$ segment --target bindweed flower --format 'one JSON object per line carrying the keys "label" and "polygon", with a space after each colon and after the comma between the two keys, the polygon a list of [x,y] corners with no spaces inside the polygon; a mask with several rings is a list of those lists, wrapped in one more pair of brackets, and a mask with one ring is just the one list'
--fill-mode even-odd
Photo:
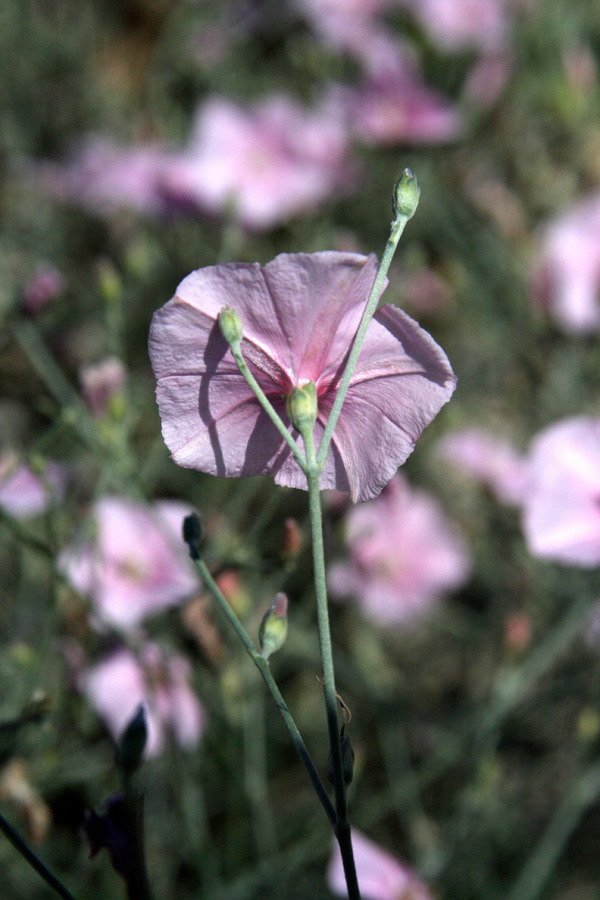
{"label": "bindweed flower", "polygon": [[53,266],[45,264],[39,266],[23,287],[23,307],[29,314],[35,314],[44,308],[63,293],[66,287],[66,281],[62,274]]}
{"label": "bindweed flower", "polygon": [[[357,830],[353,829],[352,838],[356,868],[361,897],[365,900],[432,900],[432,895],[425,883],[407,866],[399,862],[386,851],[370,840]],[[336,842],[327,872],[327,881],[332,892],[340,896],[348,896],[341,856]]]}
{"label": "bindweed flower", "polygon": [[[154,314],[148,347],[157,381],[157,396],[164,438],[177,464],[220,476],[272,475],[278,484],[306,489],[306,477],[238,369],[217,322],[223,305],[234,307],[243,325],[242,352],[252,374],[286,425],[292,430],[285,404],[296,388],[314,381],[317,399],[315,442],[318,447],[377,269],[377,258],[333,251],[310,254],[282,254],[266,265],[233,263],[196,270],[179,285],[174,298]],[[349,491],[355,501],[376,496],[415,447],[416,440],[454,391],[455,379],[445,353],[417,323],[400,310],[387,304],[378,310],[369,327],[333,437],[330,453],[321,474],[320,487]]]}
{"label": "bindweed flower", "polygon": [[95,540],[80,544],[72,544],[65,548],[59,558],[59,568],[78,591],[91,597],[95,611],[102,621],[125,631],[132,629],[145,618],[178,603],[191,596],[198,588],[197,576],[181,538],[182,522],[190,507],[175,501],[164,501],[148,506],[121,497],[103,497],[95,505],[91,514],[96,530]]}
{"label": "bindweed flower", "polygon": [[66,477],[64,468],[55,462],[44,462],[37,473],[31,466],[19,462],[16,456],[6,454],[0,458],[0,509],[16,519],[23,520],[45,512],[51,504],[60,501],[64,492]]}
{"label": "bindweed flower", "polygon": [[342,100],[346,107],[352,131],[363,141],[375,146],[405,143],[429,145],[455,140],[463,130],[463,122],[459,112],[455,109],[434,89],[425,84],[414,66],[409,66],[400,71],[386,71],[362,82],[358,87],[341,92]]}
{"label": "bindweed flower", "polygon": [[166,732],[170,732],[183,749],[192,749],[197,746],[205,726],[205,714],[198,698],[189,685],[190,667],[185,658],[175,655],[167,657],[156,644],[146,643],[137,659],[129,650],[120,649],[78,677],[80,687],[116,741],[120,740],[126,728],[130,725],[141,704],[146,712],[147,735],[146,752],[150,757],[160,752],[164,744]]}
{"label": "bindweed flower", "polygon": [[506,0],[402,0],[403,4],[413,13],[435,44],[445,51],[455,51],[467,48],[486,50],[495,49],[504,44],[506,38],[507,22]]}
{"label": "bindweed flower", "polygon": [[162,184],[165,194],[175,202],[213,214],[228,213],[250,229],[268,229],[316,206],[339,189],[347,172],[348,138],[344,128],[333,110],[324,107],[315,111],[304,110],[285,95],[271,97],[251,108],[243,108],[218,97],[208,99],[199,111],[190,141],[184,152],[172,158],[165,170]]}
{"label": "bindweed flower", "polygon": [[349,510],[346,525],[346,538],[350,553],[350,561],[333,564],[328,571],[328,583],[332,596],[354,595],[365,613],[381,624],[405,624],[429,609],[445,593],[461,586],[467,578],[470,566],[468,553],[461,537],[444,515],[434,499],[425,492],[411,489],[399,474],[374,502]]}
{"label": "bindweed flower", "polygon": [[540,256],[535,266],[531,282],[532,294],[537,303],[547,308],[561,330],[571,334],[586,334],[600,331],[600,193],[596,193],[578,203],[570,209],[564,212],[548,225],[543,236]]}
{"label": "bindweed flower", "polygon": [[560,421],[541,432],[532,443],[528,460],[528,479],[523,508],[523,528],[531,554],[563,563],[586,567],[600,565],[600,418],[577,417]]}
{"label": "bindweed flower", "polygon": [[527,473],[526,460],[512,445],[509,441],[498,436],[478,429],[467,429],[447,435],[438,446],[438,452],[442,458],[474,478],[490,489],[501,501],[513,505],[520,505],[525,493]]}

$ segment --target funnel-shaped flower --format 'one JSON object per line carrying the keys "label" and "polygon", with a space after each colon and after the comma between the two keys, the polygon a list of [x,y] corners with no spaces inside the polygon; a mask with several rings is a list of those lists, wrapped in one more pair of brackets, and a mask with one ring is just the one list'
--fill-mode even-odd
{"label": "funnel-shaped flower", "polygon": [[[425,883],[406,865],[400,862],[382,848],[354,829],[352,834],[355,862],[361,894],[364,900],[431,900],[432,895]],[[328,885],[336,895],[347,896],[347,890],[341,856],[338,848],[335,844],[328,869],[327,876]]]}
{"label": "funnel-shaped flower", "polygon": [[[238,312],[243,328],[242,352],[254,377],[284,422],[292,429],[286,410],[286,399],[296,387],[315,382],[318,408],[314,442],[319,445],[347,358],[378,269],[376,258],[332,251],[312,254],[280,255],[263,268],[259,264],[233,263],[197,270],[181,282],[174,298],[154,314],[148,349],[158,381],[157,394],[164,438],[177,464],[220,476],[272,475],[279,484],[306,489],[306,477],[239,371],[218,324],[219,311],[228,304]],[[456,381],[444,352],[410,317],[392,306],[383,306],[372,320],[335,430],[330,452],[321,475],[321,487],[349,491],[355,501],[376,496],[412,451],[417,438],[452,394]]]}
{"label": "funnel-shaped flower", "polygon": [[590,567],[600,565],[600,419],[582,416],[557,422],[542,431],[533,442],[528,461],[529,477],[523,505],[523,526],[528,547],[532,554],[566,564]]}

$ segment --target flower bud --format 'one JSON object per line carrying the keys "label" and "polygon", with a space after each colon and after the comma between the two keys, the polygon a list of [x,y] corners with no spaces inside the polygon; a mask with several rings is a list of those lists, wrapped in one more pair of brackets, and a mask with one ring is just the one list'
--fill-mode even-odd
{"label": "flower bud", "polygon": [[394,219],[402,218],[409,219],[414,215],[418,206],[420,195],[420,189],[418,185],[417,178],[412,173],[410,169],[406,168],[398,182],[394,185],[392,204]]}
{"label": "flower bud", "polygon": [[264,659],[268,659],[271,655],[282,647],[286,639],[288,624],[287,612],[288,600],[284,593],[277,593],[275,600],[264,616],[259,627],[259,642],[261,653]]}
{"label": "flower bud", "polygon": [[316,420],[318,412],[318,408],[316,388],[314,381],[311,381],[302,387],[296,386],[287,398],[286,407],[288,415],[295,429],[302,434],[306,430],[312,430]]}
{"label": "flower bud", "polygon": [[143,755],[147,740],[147,729],[145,707],[141,703],[121,736],[117,749],[116,759],[117,765],[124,775],[132,776],[141,764]]}
{"label": "flower bud", "polygon": [[241,321],[237,312],[232,307],[226,306],[221,309],[219,316],[219,324],[222,335],[229,345],[233,348],[239,347],[243,334],[243,329]]}
{"label": "flower bud", "polygon": [[200,559],[200,552],[199,548],[203,538],[203,528],[199,517],[197,513],[193,512],[184,518],[182,530],[184,542],[188,545],[191,558],[194,560]]}

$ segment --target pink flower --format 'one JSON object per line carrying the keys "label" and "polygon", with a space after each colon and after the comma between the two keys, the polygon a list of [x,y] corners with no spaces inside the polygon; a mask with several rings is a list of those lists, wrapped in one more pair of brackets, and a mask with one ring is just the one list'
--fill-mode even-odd
{"label": "pink flower", "polygon": [[147,754],[156,755],[163,747],[166,733],[170,732],[181,747],[191,749],[197,746],[205,726],[205,713],[197,697],[189,686],[190,666],[184,658],[176,655],[167,657],[156,644],[148,643],[143,647],[139,662],[128,649],[120,649],[81,676],[80,681],[82,690],[115,739],[119,738],[141,703],[146,707],[148,727]]}
{"label": "pink flower", "polygon": [[63,550],[59,559],[59,567],[78,591],[91,596],[95,610],[102,620],[120,629],[131,630],[146,617],[179,603],[197,591],[198,583],[193,566],[187,555],[181,535],[182,520],[190,510],[185,504],[174,501],[164,501],[148,506],[121,497],[103,497],[93,506],[92,519],[96,532],[95,539],[82,544],[72,544]]}
{"label": "pink flower", "polygon": [[349,509],[346,522],[346,538],[350,552],[350,560],[332,565],[328,573],[328,583],[332,596],[355,595],[365,614],[383,624],[407,623],[430,608],[445,593],[461,586],[468,576],[470,565],[465,544],[455,528],[446,518],[434,498],[422,491],[411,489],[399,474],[374,502]]}
{"label": "pink flower", "polygon": [[444,50],[454,51],[469,47],[485,50],[496,49],[504,43],[506,30],[506,19],[505,0],[404,0],[404,5],[411,10],[436,44]]}
{"label": "pink flower", "polygon": [[546,228],[542,240],[541,254],[533,273],[532,284],[532,293],[535,300],[549,308],[559,327],[570,334],[582,334],[600,331],[600,193],[595,193],[561,214]]}
{"label": "pink flower", "polygon": [[46,463],[42,472],[36,474],[30,466],[20,463],[15,456],[7,455],[0,458],[0,508],[16,519],[25,519],[43,513],[54,502],[59,501],[62,497],[65,485],[65,473],[63,467],[53,462]]}
{"label": "pink flower", "polygon": [[497,497],[505,503],[519,505],[525,493],[527,472],[525,457],[518,453],[508,440],[477,429],[466,429],[449,435],[440,442],[439,451],[443,458],[490,488]]}
{"label": "pink flower", "polygon": [[178,156],[172,157],[163,177],[163,189],[171,199],[214,214],[230,212],[248,228],[267,229],[315,207],[338,189],[347,170],[348,138],[333,109],[323,108],[316,112],[307,112],[283,96],[274,96],[247,110],[220,98],[212,98],[205,103],[199,112],[187,150]]}
{"label": "pink flower", "polygon": [[40,191],[57,199],[81,204],[97,214],[106,215],[124,208],[131,208],[145,214],[156,214],[166,211],[166,201],[162,194],[161,181],[165,165],[165,152],[162,147],[149,145],[127,148],[118,146],[103,138],[89,137],[62,163],[41,162],[30,166]]}
{"label": "pink flower", "polygon": [[528,462],[529,478],[524,503],[523,525],[528,546],[532,554],[563,563],[587,567],[600,565],[600,419],[579,417],[560,421],[541,432],[533,442]]}
{"label": "pink flower", "polygon": [[[432,895],[425,883],[407,866],[399,862],[392,856],[354,828],[352,834],[352,841],[359,885],[363,900],[432,900]],[[332,892],[341,896],[348,895],[338,843],[334,842],[333,854],[327,871],[327,882]]]}
{"label": "pink flower", "polygon": [[447,103],[434,89],[427,86],[421,79],[417,71],[411,67],[401,73],[392,70],[368,80],[356,89],[347,93],[347,102],[352,127],[359,137],[372,144],[416,143],[421,144],[432,144],[452,140],[460,135],[463,125],[460,114]]}
{"label": "pink flower", "polygon": [[[314,380],[318,397],[318,417],[314,440],[319,444],[341,375],[377,270],[377,258],[333,251],[310,254],[280,255],[265,266],[237,262],[195,271],[179,285],[175,297],[154,315],[148,347],[157,381],[157,396],[164,438],[176,463],[223,477],[271,474],[279,484],[306,489],[306,478],[239,371],[216,323],[221,308],[228,303],[237,310],[243,325],[242,351],[256,379],[286,424],[285,398],[297,386]],[[378,310],[369,328],[334,435],[330,453],[321,476],[321,487],[349,491],[355,501],[376,496],[413,449],[417,438],[453,393],[455,380],[447,358],[432,338],[401,310],[388,305]]]}

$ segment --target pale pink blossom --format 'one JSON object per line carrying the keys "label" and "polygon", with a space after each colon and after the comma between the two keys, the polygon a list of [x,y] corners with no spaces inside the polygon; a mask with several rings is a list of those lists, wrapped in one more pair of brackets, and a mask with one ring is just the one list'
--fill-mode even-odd
{"label": "pale pink blossom", "polygon": [[[238,312],[243,328],[242,352],[261,387],[289,429],[285,398],[297,387],[314,380],[318,398],[318,417],[314,436],[318,447],[344,369],[344,365],[377,272],[377,258],[333,251],[310,254],[281,255],[262,268],[258,263],[234,263],[197,270],[180,284],[173,299],[154,314],[148,347],[157,381],[157,396],[164,438],[176,463],[220,476],[271,474],[279,484],[306,489],[306,477],[239,371],[216,322],[222,307],[228,304]],[[321,477],[321,487],[349,491],[355,501],[377,495],[414,448],[417,438],[452,394],[456,381],[445,354],[427,333],[398,308],[387,305],[379,309],[369,327]]]}
{"label": "pale pink blossom", "polygon": [[500,97],[510,77],[512,68],[512,58],[505,48],[484,52],[474,64],[464,84],[463,95],[468,102],[480,109],[486,109],[492,106]]}
{"label": "pale pink blossom", "polygon": [[443,438],[438,447],[440,455],[446,460],[486,486],[502,501],[509,504],[520,505],[525,494],[527,474],[526,460],[507,439],[479,429],[473,428],[455,432]]}
{"label": "pale pink blossom", "polygon": [[[363,900],[432,900],[432,894],[427,886],[414,871],[355,829],[352,830],[352,840],[359,887]],[[337,842],[334,841],[333,851],[327,873],[327,883],[332,892],[341,896],[348,896],[342,861]]]}
{"label": "pale pink blossom", "polygon": [[506,0],[403,0],[404,5],[410,9],[435,44],[444,50],[453,51],[471,48],[485,50],[496,49],[504,44],[506,38],[507,22]]}
{"label": "pale pink blossom", "polygon": [[197,746],[205,726],[205,714],[198,698],[189,684],[190,666],[183,657],[176,655],[167,656],[157,645],[149,643],[144,645],[138,659],[127,649],[119,649],[90,669],[80,674],[79,680],[81,688],[115,740],[119,739],[141,703],[146,707],[148,731],[147,755],[156,755],[163,747],[166,734],[170,733],[182,748],[191,749]]}
{"label": "pale pink blossom", "polygon": [[122,395],[126,376],[125,368],[121,360],[115,357],[110,357],[96,364],[84,367],[80,372],[80,378],[84,400],[94,416],[100,417],[105,415],[118,396]]}
{"label": "pale pink blossom", "polygon": [[523,523],[526,540],[532,554],[563,563],[587,567],[600,565],[600,418],[578,417],[559,421],[538,434],[531,446],[528,462],[528,480],[523,509]]}
{"label": "pale pink blossom", "polygon": [[543,231],[541,251],[535,266],[532,279],[532,291],[534,299],[548,309],[560,328],[570,334],[582,334],[600,331],[600,192],[596,192],[560,214]]}
{"label": "pale pink blossom", "polygon": [[323,107],[315,111],[307,111],[282,95],[271,97],[252,107],[244,108],[217,97],[207,100],[199,111],[187,149],[171,159],[163,175],[163,191],[174,201],[214,214],[229,213],[249,228],[267,229],[314,208],[332,195],[340,187],[347,170],[348,139],[343,124],[333,108]]}
{"label": "pale pink blossom", "polygon": [[7,453],[0,458],[0,508],[14,518],[21,520],[44,513],[53,503],[60,501],[64,492],[66,477],[64,468],[55,462],[45,462],[39,472],[35,472],[30,466],[20,462],[16,456]]}
{"label": "pale pink blossom", "polygon": [[109,496],[97,500],[90,515],[96,533],[92,540],[69,545],[60,555],[58,566],[78,591],[91,597],[95,613],[102,621],[126,632],[147,617],[185,600],[197,590],[198,582],[193,565],[189,559],[181,534],[183,518],[191,511],[188,505],[175,501],[160,501],[150,506],[126,498]]}
{"label": "pale pink blossom", "polygon": [[365,614],[381,624],[405,624],[427,611],[445,594],[461,586],[469,576],[470,562],[465,543],[455,526],[447,518],[435,499],[424,491],[412,489],[398,474],[376,500],[349,510],[346,521],[346,540],[349,550],[349,560],[332,564],[328,572],[328,584],[333,597],[354,596]]}
{"label": "pale pink blossom", "polygon": [[463,131],[463,122],[459,113],[434,89],[425,84],[415,69],[407,68],[401,72],[392,69],[360,84],[357,88],[347,90],[346,101],[352,129],[363,141],[376,145],[383,145],[400,143],[433,144],[441,143],[456,139]]}
{"label": "pale pink blossom", "polygon": [[156,214],[164,212],[167,206],[161,185],[166,160],[165,149],[159,145],[143,145],[131,147],[121,147],[105,138],[94,136],[82,140],[65,161],[55,163],[46,161],[28,165],[40,191],[56,199],[80,204],[97,214],[106,215],[122,209],[130,208],[145,214]]}

